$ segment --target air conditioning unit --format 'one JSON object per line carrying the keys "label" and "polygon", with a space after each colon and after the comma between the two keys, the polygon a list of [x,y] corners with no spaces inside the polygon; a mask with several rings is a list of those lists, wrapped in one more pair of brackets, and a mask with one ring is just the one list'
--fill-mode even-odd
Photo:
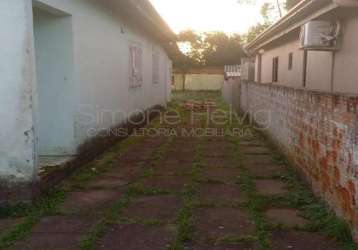
{"label": "air conditioning unit", "polygon": [[341,30],[340,22],[337,21],[336,23],[329,21],[311,21],[302,26],[301,31],[301,49],[312,50],[338,50],[338,41]]}

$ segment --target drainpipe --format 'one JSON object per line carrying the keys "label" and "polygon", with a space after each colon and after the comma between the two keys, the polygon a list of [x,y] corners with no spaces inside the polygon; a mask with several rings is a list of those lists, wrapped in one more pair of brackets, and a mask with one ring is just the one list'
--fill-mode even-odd
{"label": "drainpipe", "polygon": [[335,71],[335,67],[336,53],[335,51],[332,51],[332,59],[331,74],[331,89],[332,93],[334,90],[334,81],[335,73],[334,75]]}

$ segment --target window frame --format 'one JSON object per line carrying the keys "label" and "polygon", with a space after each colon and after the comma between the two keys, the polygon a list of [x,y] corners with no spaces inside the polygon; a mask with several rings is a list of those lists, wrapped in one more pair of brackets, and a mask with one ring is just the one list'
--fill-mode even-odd
{"label": "window frame", "polygon": [[152,83],[156,85],[159,84],[160,84],[160,55],[159,51],[155,48],[153,48],[152,53]]}
{"label": "window frame", "polygon": [[278,57],[274,57],[272,63],[272,81],[273,83],[277,83],[279,79],[279,57],[277,56]]}
{"label": "window frame", "polygon": [[288,56],[288,69],[290,72],[293,68],[293,55],[294,57],[293,52],[290,52]]}
{"label": "window frame", "polygon": [[131,42],[129,46],[129,87],[132,88],[137,88],[142,86],[144,81],[143,76],[144,78],[143,63],[143,49],[140,43],[135,42]]}

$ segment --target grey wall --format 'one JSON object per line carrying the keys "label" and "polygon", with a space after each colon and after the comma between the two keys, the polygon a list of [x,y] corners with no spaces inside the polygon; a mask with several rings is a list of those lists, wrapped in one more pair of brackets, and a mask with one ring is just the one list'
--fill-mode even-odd
{"label": "grey wall", "polygon": [[[295,87],[301,86],[303,75],[302,73],[303,69],[303,51],[299,50],[299,40],[295,40],[291,41],[287,41],[280,45],[275,47],[266,49],[262,56],[262,72],[261,79],[262,83],[272,83],[272,61],[274,57],[279,57],[279,75],[277,84],[285,85]],[[293,66],[292,70],[288,70],[289,53],[293,53]]]}
{"label": "grey wall", "polygon": [[[332,91],[358,94],[358,86],[357,82],[358,74],[358,18],[357,14],[349,14],[340,19],[343,25],[343,34],[341,47],[333,57],[333,52],[308,51],[306,89]],[[297,31],[295,37],[289,39],[283,39],[275,44],[264,48],[264,52],[262,56],[262,60],[261,83],[272,83],[272,61],[274,57],[279,57],[279,80],[276,84],[294,87],[303,87],[303,51],[299,49],[299,35]],[[288,71],[288,53],[293,52],[293,69]],[[256,69],[258,69],[258,58],[256,55]],[[257,70],[256,71],[256,82],[259,78]]]}

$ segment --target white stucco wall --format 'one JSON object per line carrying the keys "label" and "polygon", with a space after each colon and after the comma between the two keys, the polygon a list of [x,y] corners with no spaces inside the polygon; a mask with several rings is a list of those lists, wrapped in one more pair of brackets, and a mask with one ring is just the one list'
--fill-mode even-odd
{"label": "white stucco wall", "polygon": [[36,106],[34,95],[35,91],[34,86],[33,48],[31,3],[26,0],[2,0],[0,3],[0,38],[1,43],[0,58],[0,166],[0,185],[8,185],[13,183],[26,182],[33,180],[36,169],[36,161],[34,131],[34,115],[33,111]]}
{"label": "white stucco wall", "polygon": [[[40,145],[37,140],[44,138],[41,131],[54,136],[46,139],[46,144],[56,147],[56,143],[60,142],[68,148],[63,151],[59,150],[58,154],[67,154],[93,135],[93,130],[88,134],[88,129],[108,128],[123,122],[126,116],[139,109],[146,109],[158,104],[165,105],[170,96],[170,74],[171,62],[163,48],[154,40],[141,30],[134,29],[112,8],[111,1],[79,0],[44,0],[34,1],[26,0],[0,0],[0,36],[2,48],[0,54],[0,184],[11,182],[30,182],[36,179],[37,171],[37,158],[40,152],[47,153],[45,148],[38,149]],[[129,45],[134,42],[141,44],[143,51],[143,69],[144,81],[141,87],[130,89],[129,84]],[[64,38],[55,32],[62,30],[50,30],[46,18],[34,21],[38,28],[33,28],[33,7],[40,8],[49,13],[56,15],[66,14],[72,26],[67,28],[67,34]],[[160,84],[152,84],[152,48],[158,49],[160,56]],[[73,54],[70,47],[64,55],[60,53],[59,46],[70,44],[72,38]],[[50,117],[51,112],[62,111],[60,115]],[[70,62],[72,57],[74,64],[66,64],[63,69],[64,62]],[[58,120],[51,126],[51,118]],[[111,116],[123,112],[124,116]],[[41,48],[35,49],[34,41]],[[68,130],[58,131],[64,127]],[[36,71],[39,78],[36,82]],[[58,60],[54,60],[57,52]],[[52,33],[53,37],[47,38]]]}
{"label": "white stucco wall", "polygon": [[[79,0],[75,1],[65,0],[41,0],[41,2],[68,13],[72,16],[75,71],[76,114],[75,131],[76,146],[80,144],[93,135],[96,129],[108,128],[122,122],[125,117],[119,114],[130,114],[139,109],[146,109],[158,104],[165,105],[168,98],[167,85],[170,61],[165,51],[154,41],[141,31],[131,28],[112,8],[108,3],[89,0]],[[144,82],[142,86],[137,88],[129,88],[129,47],[132,42],[140,44],[143,50],[143,68]],[[160,84],[152,84],[152,55],[153,47],[160,52]]]}

